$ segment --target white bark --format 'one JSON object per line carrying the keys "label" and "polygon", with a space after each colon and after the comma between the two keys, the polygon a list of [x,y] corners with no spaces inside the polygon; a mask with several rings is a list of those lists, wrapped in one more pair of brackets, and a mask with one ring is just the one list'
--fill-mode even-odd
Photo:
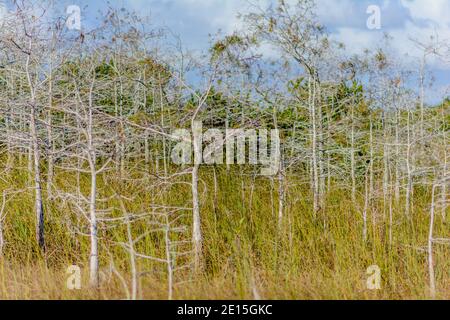
{"label": "white bark", "polygon": [[96,176],[97,176],[95,166],[94,168],[91,163],[91,180],[90,201],[89,205],[90,229],[90,242],[91,246],[90,251],[90,269],[89,267],[90,283],[91,287],[97,288],[99,285],[99,271],[98,248],[98,231],[96,211],[96,193],[97,195]]}
{"label": "white bark", "polygon": [[132,301],[137,299],[138,281],[135,252],[134,243],[132,233],[130,217],[127,212],[127,232],[130,258],[131,278],[132,287],[131,292],[131,297]]}
{"label": "white bark", "polygon": [[354,103],[351,103],[351,144],[350,149],[351,171],[352,191],[351,195],[353,203],[353,205],[356,205],[356,171],[355,150],[355,128],[354,107]]}
{"label": "white bark", "polygon": [[[26,66],[26,74],[31,97],[30,106],[30,125],[31,147],[33,159],[34,171],[35,204],[36,226],[36,239],[38,244],[41,249],[45,249],[44,228],[44,212],[42,196],[41,175],[40,158],[39,141],[37,129],[37,117],[35,89],[32,78],[30,69],[31,57],[31,53],[27,55]],[[30,53],[32,47],[30,42]]]}
{"label": "white bark", "polygon": [[310,77],[308,83],[310,92],[309,97],[310,95],[310,120],[311,124],[312,154],[312,166],[313,202],[314,216],[320,209],[320,198],[319,175],[318,157],[317,146],[317,136],[316,113],[315,103],[316,97],[316,87],[315,80]]}
{"label": "white bark", "polygon": [[[365,178],[365,197],[363,213],[363,241],[366,242],[367,240],[367,232],[368,234],[367,227],[367,214],[369,206],[369,188],[368,175],[366,171]],[[371,222],[374,223],[374,221]]]}
{"label": "white bark", "polygon": [[428,261],[429,281],[430,295],[432,299],[436,299],[436,294],[435,273],[434,269],[433,250],[433,235],[434,231],[435,209],[435,193],[436,185],[433,185],[432,192],[432,196],[430,212],[429,234],[428,235]]}
{"label": "white bark", "polygon": [[90,229],[90,242],[91,246],[90,251],[90,286],[96,288],[99,286],[99,268],[98,245],[98,232],[96,208],[97,192],[97,173],[96,164],[97,160],[96,151],[94,146],[93,127],[93,93],[95,81],[95,74],[93,74],[92,82],[90,87],[89,98],[88,120],[87,127],[88,158],[91,178],[90,185],[89,217]]}
{"label": "white bark", "polygon": [[192,169],[192,193],[193,215],[193,224],[192,237],[194,253],[194,267],[196,271],[200,271],[201,267],[202,253],[202,235],[201,228],[200,205],[198,185],[199,177],[199,168],[202,160],[202,142],[201,138],[202,134],[202,128],[201,123],[192,120],[192,124],[191,128],[193,133],[194,139],[193,138],[194,154],[195,159],[194,161],[194,165]]}
{"label": "white bark", "polygon": [[410,125],[410,113],[408,110],[407,129],[407,143],[406,160],[407,180],[406,184],[405,207],[405,215],[410,218],[411,212],[411,208],[410,210],[411,202],[411,197],[413,190],[412,172],[411,163],[411,149],[412,147]]}
{"label": "white bark", "polygon": [[164,232],[165,244],[166,258],[167,262],[168,284],[168,300],[173,300],[173,285],[174,287],[173,278],[173,270],[172,259],[170,233],[170,223],[168,218],[166,214],[166,226]]}

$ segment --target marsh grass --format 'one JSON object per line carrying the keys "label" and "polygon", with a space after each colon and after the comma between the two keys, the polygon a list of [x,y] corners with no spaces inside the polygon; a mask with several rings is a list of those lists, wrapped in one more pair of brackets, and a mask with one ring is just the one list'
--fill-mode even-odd
{"label": "marsh grass", "polygon": [[[368,215],[368,239],[365,244],[362,239],[362,208],[364,201],[362,194],[354,204],[346,188],[335,185],[328,194],[321,212],[314,216],[308,185],[303,183],[301,177],[292,175],[287,184],[286,213],[283,226],[277,227],[277,184],[269,179],[244,174],[244,169],[238,167],[228,172],[223,168],[216,168],[218,188],[214,196],[213,168],[204,167],[202,171],[202,196],[201,211],[204,242],[204,272],[196,275],[187,268],[175,273],[174,299],[254,299],[256,291],[262,299],[425,299],[429,297],[426,247],[429,223],[430,190],[418,188],[414,194],[414,213],[411,219],[406,218],[401,204],[394,205],[393,244],[389,243],[389,220],[382,201],[375,197]],[[127,299],[126,286],[130,286],[129,254],[117,242],[126,241],[126,228],[119,224],[101,224],[100,245],[102,272],[102,281],[100,290],[91,290],[88,286],[88,272],[89,238],[69,231],[69,224],[79,220],[67,205],[60,205],[56,199],[46,201],[46,250],[44,254],[38,250],[34,236],[33,190],[29,188],[8,203],[4,225],[5,248],[0,263],[0,299]],[[101,195],[111,195],[113,188],[134,199],[126,203],[129,211],[141,211],[154,202],[186,206],[190,206],[190,188],[184,184],[174,184],[154,193],[130,182],[111,182],[110,176],[99,181]],[[167,299],[167,274],[164,264],[138,259],[139,283],[139,299]],[[435,244],[436,278],[439,299],[450,299],[450,246]],[[13,170],[4,174],[0,189],[27,189],[28,176],[21,170]],[[164,256],[164,247],[160,235],[152,234],[139,243],[137,250],[148,255]],[[382,290],[372,291],[366,289],[366,270],[371,265],[378,265],[382,272]],[[70,290],[66,289],[67,269],[71,264],[82,267],[82,290]],[[56,178],[56,187],[63,189],[73,185],[75,177],[71,173],[59,172]],[[443,238],[450,236],[449,221],[438,215],[435,234]],[[145,232],[148,227],[145,223],[135,223],[132,232],[137,236]],[[190,229],[190,212],[183,212],[187,216],[179,221]],[[89,179],[83,176],[81,188],[85,193],[89,188]],[[189,255],[177,260],[179,265],[189,263]],[[117,273],[111,272],[111,256]],[[118,206],[112,201],[101,206]],[[112,215],[121,215],[116,209]],[[125,284],[116,274],[124,278]]]}

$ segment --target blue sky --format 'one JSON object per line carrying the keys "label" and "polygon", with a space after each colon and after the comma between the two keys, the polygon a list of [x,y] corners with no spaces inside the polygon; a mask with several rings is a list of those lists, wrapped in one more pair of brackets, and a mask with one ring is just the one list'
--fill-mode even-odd
{"label": "blue sky", "polygon": [[[325,25],[332,38],[345,43],[349,54],[362,52],[365,48],[376,48],[385,32],[389,33],[394,39],[392,43],[394,52],[405,61],[417,62],[421,57],[421,53],[411,41],[411,37],[420,41],[427,41],[431,35],[438,35],[441,40],[450,40],[450,0],[316,0],[319,20]],[[63,8],[68,5],[79,5],[82,9],[83,24],[88,25],[98,14],[98,10],[105,9],[108,5],[135,10],[141,14],[150,16],[154,27],[167,27],[181,38],[184,45],[190,49],[200,51],[208,49],[209,39],[209,34],[214,34],[220,29],[225,33],[230,33],[241,27],[236,14],[248,12],[249,6],[249,1],[265,7],[277,0],[110,0],[60,0],[55,2]],[[434,72],[436,79],[435,88],[428,92],[429,99],[436,100],[450,84],[450,61],[444,62],[438,59],[429,59],[429,70]],[[369,16],[366,12],[369,5],[378,5],[381,9],[381,30],[369,30],[365,24]],[[296,0],[285,0],[288,2]]]}
{"label": "blue sky", "polygon": [[[422,54],[411,41],[411,37],[421,41],[427,41],[431,35],[438,35],[441,40],[446,39],[450,41],[450,0],[317,0],[317,11],[320,21],[326,26],[332,37],[345,43],[349,53],[358,53],[367,48],[373,48],[377,46],[384,33],[388,32],[394,39],[392,43],[395,51],[398,55],[414,62],[421,58]],[[154,24],[167,26],[174,32],[180,35],[185,45],[195,50],[204,50],[208,47],[209,34],[214,34],[219,28],[227,34],[240,27],[237,17],[238,12],[246,12],[249,8],[249,3],[244,0],[117,0],[116,4],[136,10],[144,14],[150,14]],[[434,89],[428,92],[429,100],[438,100],[450,84],[450,61],[445,63],[437,59],[430,59],[429,64],[436,77],[436,81]],[[381,30],[368,30],[366,22],[369,16],[366,12],[369,5],[378,5],[381,10]],[[270,5],[271,0],[252,0],[262,6]]]}

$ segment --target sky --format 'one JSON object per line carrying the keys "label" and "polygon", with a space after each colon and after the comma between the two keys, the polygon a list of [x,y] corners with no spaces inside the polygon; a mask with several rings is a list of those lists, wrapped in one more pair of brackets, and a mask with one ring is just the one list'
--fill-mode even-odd
{"label": "sky", "polygon": [[[368,48],[376,48],[387,31],[393,38],[392,44],[396,53],[401,57],[417,63],[424,56],[411,39],[427,43],[432,35],[442,40],[450,40],[450,0],[317,0],[317,13],[319,21],[325,26],[333,39],[345,43],[348,54],[361,52]],[[240,28],[240,22],[236,14],[248,12],[249,4],[244,0],[124,0],[118,2],[137,11],[150,14],[155,24],[160,24],[168,27],[174,32],[180,36],[186,46],[198,50],[205,50],[208,46],[209,34],[215,34],[219,28],[225,33],[232,33],[235,29]],[[439,59],[429,59],[429,71],[433,73],[436,79],[434,88],[428,91],[428,100],[433,101],[438,100],[450,86],[450,61],[444,62]],[[367,21],[371,15],[367,10],[370,5],[376,5],[380,8],[381,28],[372,30],[367,27]],[[275,0],[253,0],[262,6],[267,6]]]}
{"label": "sky", "polygon": [[[405,61],[418,62],[424,55],[410,39],[426,42],[433,36],[437,37],[441,40],[450,40],[450,0],[316,0],[318,20],[326,27],[331,38],[344,43],[349,54],[364,52],[365,49],[376,48],[386,32],[393,37],[392,43],[394,52]],[[209,43],[209,34],[215,34],[219,29],[226,34],[240,28],[240,21],[237,17],[238,13],[246,13],[249,9],[249,1],[257,3],[264,8],[277,0],[110,0],[57,0],[58,6],[79,5],[82,9],[82,15],[83,23],[88,24],[98,14],[98,10],[104,9],[109,5],[126,8],[151,17],[152,24],[157,27],[167,27],[175,34],[180,36],[184,46],[192,50],[201,51],[207,50]],[[428,95],[430,100],[435,100],[443,95],[450,85],[450,62],[432,58],[428,59],[429,71],[434,73],[436,80],[433,90],[429,90]],[[380,29],[369,29],[366,24],[371,14],[366,11],[371,4],[380,7]],[[289,3],[296,0],[285,0]]]}

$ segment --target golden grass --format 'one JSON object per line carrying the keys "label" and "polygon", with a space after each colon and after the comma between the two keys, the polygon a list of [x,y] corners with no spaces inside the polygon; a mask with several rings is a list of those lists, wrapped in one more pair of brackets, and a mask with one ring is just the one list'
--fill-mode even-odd
{"label": "golden grass", "polygon": [[[202,227],[204,238],[204,272],[196,274],[187,269],[175,273],[174,299],[253,299],[256,294],[265,299],[429,299],[427,257],[424,249],[428,234],[430,191],[418,187],[414,195],[414,212],[412,220],[405,219],[401,203],[394,209],[393,244],[389,245],[389,226],[382,200],[374,200],[369,214],[369,237],[367,243],[362,242],[362,195],[354,205],[347,190],[334,186],[327,196],[325,209],[315,217],[311,209],[311,197],[307,187],[291,177],[287,191],[285,222],[280,230],[277,226],[277,186],[275,182],[271,193],[271,182],[266,178],[253,179],[237,170],[228,173],[223,169],[217,169],[218,182],[217,199],[215,199],[212,168],[204,168],[202,172]],[[89,290],[87,262],[89,253],[89,237],[70,233],[66,221],[77,221],[69,205],[60,205],[57,200],[46,201],[46,231],[47,251],[42,255],[36,247],[34,235],[33,195],[31,190],[20,194],[7,204],[4,228],[6,244],[4,255],[0,260],[0,299],[126,299],[131,278],[128,253],[114,243],[127,240],[125,226],[103,224],[100,229],[100,246],[103,281],[99,290]],[[126,204],[129,211],[142,211],[152,203],[188,206],[190,199],[189,186],[180,184],[146,189],[129,182],[120,183],[116,181],[113,188],[134,199]],[[139,287],[138,297],[142,299],[167,299],[167,274],[164,264],[138,259]],[[450,246],[435,244],[437,299],[450,299]],[[137,247],[139,252],[164,257],[163,239],[157,233],[144,238]],[[366,289],[366,268],[376,264],[382,269],[382,290],[372,291]],[[81,266],[83,273],[82,290],[68,290],[66,268],[74,264]],[[20,189],[27,186],[27,176],[13,169],[0,188]],[[450,236],[449,221],[438,215],[436,223],[436,234],[443,238]],[[73,184],[74,175],[60,172],[57,178],[57,186],[63,189]],[[109,179],[100,179],[100,195],[112,194],[112,186]],[[145,223],[135,223],[132,231],[137,237],[149,228]],[[125,279],[125,285],[109,267],[111,255],[117,272]],[[190,227],[189,211],[180,223]],[[82,177],[83,189],[87,193],[89,179]],[[187,256],[177,260],[180,265],[190,262]],[[112,201],[101,206],[111,206],[116,203]]]}

